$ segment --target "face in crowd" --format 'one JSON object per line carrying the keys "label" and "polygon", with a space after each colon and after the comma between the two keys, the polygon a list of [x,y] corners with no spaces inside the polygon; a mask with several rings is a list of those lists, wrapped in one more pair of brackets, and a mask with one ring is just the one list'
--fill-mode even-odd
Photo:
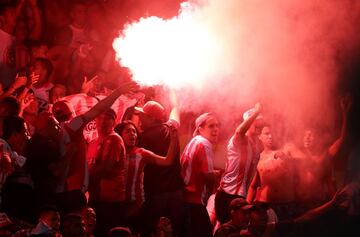
{"label": "face in crowd", "polygon": [[312,130],[305,130],[303,138],[303,144],[304,148],[309,149],[313,147],[315,138],[314,134]]}
{"label": "face in crowd", "polygon": [[217,142],[219,133],[220,124],[215,116],[210,116],[206,121],[204,124],[199,127],[199,132],[201,136],[202,136],[214,144]]}
{"label": "face in crowd", "polygon": [[261,131],[259,138],[262,143],[265,149],[266,148],[271,149],[273,145],[272,135],[271,130],[269,126],[264,126]]}
{"label": "face in crowd", "polygon": [[121,136],[123,139],[126,146],[130,147],[134,147],[136,145],[137,139],[137,135],[138,137],[137,131],[134,125],[132,124],[127,124],[124,128],[121,134]]}
{"label": "face in crowd", "polygon": [[109,115],[108,115],[105,113],[104,113],[100,115],[96,118],[96,125],[99,133],[104,134],[110,134],[112,131],[115,124],[115,122],[114,118]]}

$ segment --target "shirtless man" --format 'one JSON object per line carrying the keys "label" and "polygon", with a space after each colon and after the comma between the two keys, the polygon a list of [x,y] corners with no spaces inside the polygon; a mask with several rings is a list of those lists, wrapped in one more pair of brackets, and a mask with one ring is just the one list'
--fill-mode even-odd
{"label": "shirtless man", "polygon": [[305,211],[318,206],[328,201],[335,191],[334,183],[331,175],[330,160],[326,154],[315,154],[314,149],[317,139],[313,129],[305,129],[303,134],[302,145],[303,146],[297,147],[291,144],[285,144],[284,151],[287,155],[292,157],[294,161],[294,165],[297,167],[296,172],[296,200],[303,212]]}
{"label": "shirtless man", "polygon": [[295,180],[293,163],[290,157],[286,156],[283,152],[275,150],[273,147],[273,143],[270,125],[264,125],[259,136],[259,138],[263,145],[264,149],[260,155],[260,159],[258,163],[255,176],[253,179],[248,191],[247,200],[249,203],[256,202],[266,203],[275,210],[280,219],[286,219],[294,214],[293,207],[295,196]]}

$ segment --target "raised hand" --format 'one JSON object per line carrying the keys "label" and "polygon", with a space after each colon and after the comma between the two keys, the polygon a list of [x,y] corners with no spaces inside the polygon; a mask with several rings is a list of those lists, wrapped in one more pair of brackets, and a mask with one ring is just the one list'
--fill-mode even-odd
{"label": "raised hand", "polygon": [[118,90],[122,93],[120,94],[134,93],[136,89],[137,90],[139,86],[135,82],[131,81],[129,82],[123,83],[123,84],[119,86],[117,90]]}
{"label": "raised hand", "polygon": [[35,96],[32,94],[28,94],[24,97],[26,98],[21,99],[20,104],[22,110],[26,108],[26,107],[30,105],[30,103],[34,101],[35,100]]}
{"label": "raised hand", "polygon": [[15,90],[25,85],[26,85],[27,81],[27,77],[25,76],[20,76],[18,73],[17,75],[14,82],[13,81],[12,88]]}
{"label": "raised hand", "polygon": [[26,87],[30,88],[32,85],[36,84],[39,80],[40,75],[38,74],[34,74],[36,73],[32,72],[27,80],[26,85]]}
{"label": "raised hand", "polygon": [[94,80],[95,80],[100,77],[97,75],[95,75],[95,76],[88,80],[86,76],[84,78],[84,82],[83,80],[81,91],[82,93],[86,93],[86,94],[91,90],[93,89],[95,85],[94,84]]}

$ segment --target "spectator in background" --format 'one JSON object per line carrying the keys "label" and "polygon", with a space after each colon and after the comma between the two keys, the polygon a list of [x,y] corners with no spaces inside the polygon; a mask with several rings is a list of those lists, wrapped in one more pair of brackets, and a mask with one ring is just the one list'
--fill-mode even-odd
{"label": "spectator in background", "polygon": [[[26,0],[28,1],[20,0],[16,11],[20,12],[23,17],[18,20],[15,28],[16,44],[16,68],[20,69],[26,66],[31,62],[30,59],[31,59],[29,49],[29,45],[34,41],[38,41],[41,36],[42,28],[41,13],[39,8],[37,5],[37,0]],[[26,14],[29,7],[31,15]]]}
{"label": "spectator in background", "polygon": [[256,207],[248,204],[244,198],[234,198],[230,203],[229,208],[230,221],[225,223],[220,226],[214,235],[214,237],[229,237],[233,235],[240,235],[240,232],[247,229],[250,218],[250,212]]}
{"label": "spectator in background", "polygon": [[33,65],[31,67],[31,73],[34,73],[35,75],[39,75],[39,77],[38,81],[34,84],[33,85],[31,89],[33,90],[36,98],[37,98],[39,105],[39,110],[40,112],[44,111],[48,111],[49,105],[49,92],[53,86],[53,85],[49,80],[53,70],[53,67],[51,61],[45,58],[36,58]]}
{"label": "spectator in background", "polygon": [[39,217],[38,222],[34,228],[26,229],[21,230],[15,233],[12,237],[22,237],[39,236],[37,235],[52,237],[52,236],[56,236],[56,234],[60,234],[60,215],[58,211],[55,206],[43,206],[40,211],[39,213]]}
{"label": "spectator in background", "polygon": [[87,6],[84,1],[78,0],[74,1],[72,1],[72,4],[70,10],[70,14],[71,22],[69,25],[70,30],[71,28],[72,34],[72,40],[70,44],[70,46],[74,49],[76,49],[80,47],[80,45],[87,44],[89,43],[89,41],[87,23],[88,19],[87,12]]}
{"label": "spectator in background", "polygon": [[24,120],[20,117],[11,115],[9,116],[5,116],[3,122],[3,130],[2,139],[0,139],[0,191],[3,207],[4,210],[13,215],[24,218],[28,213],[23,213],[23,209],[29,210],[29,204],[31,205],[32,198],[29,195],[29,199],[21,203],[22,196],[14,195],[17,190],[19,194],[31,193],[31,182],[28,178],[27,183],[18,183],[15,175],[9,179],[8,178],[15,172],[20,173],[25,164],[26,160],[24,156],[24,148],[28,139],[28,135]]}
{"label": "spectator in background", "polygon": [[54,104],[55,103],[59,100],[66,95],[66,87],[64,85],[60,84],[55,84],[51,89],[49,92],[49,100],[50,104]]}
{"label": "spectator in background", "polygon": [[70,213],[65,216],[61,224],[61,231],[62,237],[86,237],[86,225],[84,220],[81,215],[77,214]]}
{"label": "spectator in background", "polygon": [[47,53],[47,58],[52,62],[54,69],[51,80],[52,82],[61,84],[66,85],[69,76],[71,71],[72,65],[72,56],[74,49],[71,48],[70,45],[72,37],[72,31],[68,27],[64,27],[56,32],[55,36],[54,43]]}
{"label": "spectator in background", "polygon": [[14,81],[16,73],[16,63],[15,42],[14,31],[16,23],[17,16],[16,15],[16,5],[11,3],[2,3],[0,7],[0,83],[3,89],[6,89]]}
{"label": "spectator in background", "polygon": [[96,214],[93,208],[89,207],[85,208],[87,209],[84,209],[82,214],[85,221],[86,227],[87,237],[94,237],[94,231],[96,224]]}

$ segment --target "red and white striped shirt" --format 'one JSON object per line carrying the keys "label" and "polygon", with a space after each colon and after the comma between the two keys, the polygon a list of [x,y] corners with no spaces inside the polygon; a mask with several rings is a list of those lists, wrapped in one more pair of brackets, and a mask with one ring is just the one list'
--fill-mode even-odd
{"label": "red and white striped shirt", "polygon": [[220,183],[220,189],[229,194],[233,195],[237,195],[241,196],[246,197],[248,188],[255,173],[256,167],[259,160],[259,150],[255,142],[253,141],[247,136],[239,140],[237,144],[234,143],[234,135],[230,140],[227,147],[227,159],[224,173]]}
{"label": "red and white striped shirt", "polygon": [[185,186],[184,198],[186,202],[206,205],[208,197],[210,196],[210,191],[206,184],[206,175],[214,172],[213,162],[214,158],[213,146],[207,139],[199,135],[193,138],[185,148],[180,160],[182,169],[182,176],[184,180]]}
{"label": "red and white striped shirt", "polygon": [[143,172],[145,164],[144,153],[144,149],[136,147],[130,152],[126,155],[125,168],[125,199],[128,201],[135,201],[141,205],[144,201],[144,197],[143,180],[144,172]]}

